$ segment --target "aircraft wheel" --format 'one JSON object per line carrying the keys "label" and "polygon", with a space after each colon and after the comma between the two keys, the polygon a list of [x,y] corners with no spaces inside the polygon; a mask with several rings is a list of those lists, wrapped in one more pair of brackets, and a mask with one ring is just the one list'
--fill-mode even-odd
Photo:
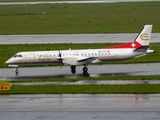
{"label": "aircraft wheel", "polygon": [[18,66],[15,71],[16,76],[20,75],[19,74]]}
{"label": "aircraft wheel", "polygon": [[84,73],[87,73],[88,72],[88,68],[86,67],[84,67],[83,70]]}
{"label": "aircraft wheel", "polygon": [[76,66],[71,66],[71,70],[72,74],[75,74],[76,72]]}
{"label": "aircraft wheel", "polygon": [[15,70],[15,73],[17,77],[19,74],[19,70]]}
{"label": "aircraft wheel", "polygon": [[76,73],[76,70],[71,70],[71,73],[74,74]]}
{"label": "aircraft wheel", "polygon": [[71,66],[71,70],[75,70],[76,68],[76,66]]}

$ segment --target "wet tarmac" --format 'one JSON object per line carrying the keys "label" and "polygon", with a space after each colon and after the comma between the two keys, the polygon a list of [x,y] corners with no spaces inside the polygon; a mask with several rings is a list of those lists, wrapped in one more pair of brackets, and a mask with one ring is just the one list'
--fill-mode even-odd
{"label": "wet tarmac", "polygon": [[125,76],[130,74],[128,73],[120,73],[116,72],[118,73],[106,73],[102,74],[100,73],[94,74],[94,73],[76,74],[77,73],[73,74],[72,73],[68,74],[63,74],[55,75],[57,74],[53,75],[55,74],[51,75],[40,75],[34,76],[36,75],[30,76],[18,76],[4,77],[0,77],[0,80],[4,79],[5,80],[11,81],[12,80],[19,80],[34,79],[50,79],[65,78],[78,78],[93,77],[101,77],[116,76],[123,76],[121,75]]}
{"label": "wet tarmac", "polygon": [[66,78],[70,78],[89,77],[96,77],[113,76],[117,76],[124,75],[122,76],[133,75],[159,75],[160,73],[160,63],[145,63],[143,64],[115,64],[97,65],[89,65],[88,68],[89,69],[88,74],[83,74],[82,69],[83,67],[81,66],[77,67],[76,72],[75,74],[72,74],[70,69],[71,68],[67,66],[61,67],[63,68],[56,66],[58,67],[27,67],[19,68],[19,76],[16,76],[15,73],[15,68],[1,68],[0,71],[0,80],[5,80],[3,81],[10,80],[16,80],[35,79],[47,79]]}
{"label": "wet tarmac", "polygon": [[80,80],[82,81],[69,82],[65,81],[57,82],[20,82],[12,83],[12,85],[121,85],[136,84],[160,84],[160,80]]}
{"label": "wet tarmac", "polygon": [[160,94],[135,94],[95,94],[91,95],[85,94],[61,94],[53,95],[55,94],[51,95],[16,95],[0,96],[0,116],[2,120],[11,120],[9,119],[16,120],[71,120],[83,120],[81,119],[88,120],[149,120],[160,119]]}

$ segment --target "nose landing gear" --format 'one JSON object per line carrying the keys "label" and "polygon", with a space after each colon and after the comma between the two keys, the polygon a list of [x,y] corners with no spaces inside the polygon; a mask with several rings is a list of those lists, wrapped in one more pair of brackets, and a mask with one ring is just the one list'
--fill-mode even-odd
{"label": "nose landing gear", "polygon": [[16,67],[15,74],[17,77],[19,74],[19,72],[18,67]]}

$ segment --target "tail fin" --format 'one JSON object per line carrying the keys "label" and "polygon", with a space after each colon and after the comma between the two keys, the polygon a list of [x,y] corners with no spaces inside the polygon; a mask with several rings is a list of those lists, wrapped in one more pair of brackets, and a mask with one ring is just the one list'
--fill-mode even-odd
{"label": "tail fin", "polygon": [[134,41],[129,43],[124,44],[116,46],[104,48],[105,49],[114,49],[112,48],[116,49],[117,47],[117,49],[122,48],[132,48],[136,50],[147,50],[149,46],[151,34],[152,29],[152,25],[145,25],[141,32],[140,32]]}
{"label": "tail fin", "polygon": [[136,38],[135,41],[142,45],[142,46],[138,48],[136,49],[140,49],[147,50],[149,47],[150,39],[151,37],[152,25],[145,25],[143,29],[140,33]]}

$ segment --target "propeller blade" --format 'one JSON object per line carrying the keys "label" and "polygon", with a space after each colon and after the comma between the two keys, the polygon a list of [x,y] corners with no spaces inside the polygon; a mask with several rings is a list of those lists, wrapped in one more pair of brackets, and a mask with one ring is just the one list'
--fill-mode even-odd
{"label": "propeller blade", "polygon": [[62,54],[59,49],[58,57],[57,60],[59,60],[58,64],[61,64],[60,66],[61,66],[62,69],[62,65],[63,64],[61,56],[62,56]]}
{"label": "propeller blade", "polygon": [[61,53],[59,49],[59,57],[61,57]]}
{"label": "propeller blade", "polygon": [[57,60],[61,61],[62,60],[61,56],[61,52],[59,51]]}

